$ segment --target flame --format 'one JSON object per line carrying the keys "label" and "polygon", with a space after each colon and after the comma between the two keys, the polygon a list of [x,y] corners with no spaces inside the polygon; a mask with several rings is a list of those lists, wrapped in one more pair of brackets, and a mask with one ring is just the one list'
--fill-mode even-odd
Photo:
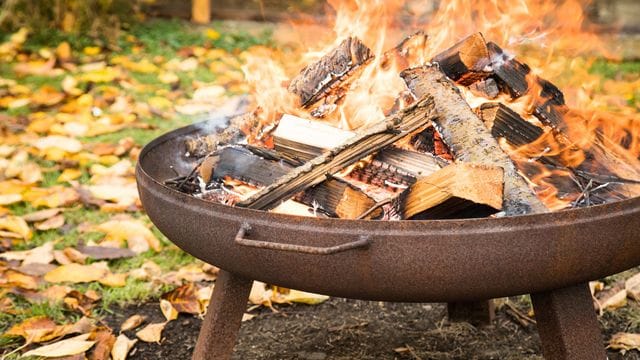
{"label": "flame", "polygon": [[[322,119],[335,126],[347,130],[358,129],[380,121],[390,112],[406,105],[402,94],[407,88],[398,74],[404,69],[422,64],[463,38],[475,32],[482,32],[485,38],[498,44],[510,54],[531,67],[532,71],[528,76],[529,91],[515,100],[504,94],[493,100],[506,104],[526,120],[545,129],[544,135],[529,145],[515,149],[502,144],[521,169],[528,169],[526,176],[548,207],[552,209],[564,208],[577,200],[582,194],[561,189],[559,183],[572,183],[571,174],[563,170],[551,169],[532,161],[544,157],[552,157],[568,168],[576,168],[585,161],[587,151],[600,139],[607,139],[621,149],[630,160],[640,157],[640,115],[619,94],[628,89],[616,89],[616,84],[588,72],[595,56],[613,59],[615,52],[596,35],[594,26],[587,23],[584,11],[589,0],[459,0],[441,1],[438,9],[429,17],[422,16],[422,3],[402,0],[327,0],[330,15],[327,23],[298,22],[287,24],[285,32],[278,32],[275,38],[286,39],[287,46],[279,50],[259,48],[244,54],[244,74],[251,87],[255,106],[261,110],[258,130],[272,128],[284,113],[312,120],[310,111],[301,107],[298,98],[287,90],[287,84],[304,66],[316,61],[348,37],[357,37],[371,49],[375,57],[350,84],[346,95],[337,108]],[[549,101],[540,82],[541,78],[549,79],[564,91],[567,106],[558,106],[565,124],[564,135],[544,124],[535,115],[536,107]],[[418,30],[430,35],[427,42],[409,42],[404,50],[392,51],[399,39]],[[489,101],[473,94],[466,87],[461,87],[461,92],[473,109]],[[629,87],[640,88],[640,79]],[[407,21],[407,12],[415,20]],[[603,88],[609,95],[601,95]]]}

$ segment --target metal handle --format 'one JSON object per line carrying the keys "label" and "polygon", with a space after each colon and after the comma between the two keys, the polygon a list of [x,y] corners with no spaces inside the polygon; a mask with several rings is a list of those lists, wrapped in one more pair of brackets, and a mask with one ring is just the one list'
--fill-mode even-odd
{"label": "metal handle", "polygon": [[358,240],[340,245],[329,247],[318,247],[298,245],[261,241],[246,239],[247,232],[251,229],[250,225],[245,223],[240,228],[235,238],[235,243],[239,245],[256,248],[302,253],[302,254],[325,255],[329,255],[343,252],[354,249],[363,249],[369,247],[371,243],[371,239],[366,236],[361,236]]}

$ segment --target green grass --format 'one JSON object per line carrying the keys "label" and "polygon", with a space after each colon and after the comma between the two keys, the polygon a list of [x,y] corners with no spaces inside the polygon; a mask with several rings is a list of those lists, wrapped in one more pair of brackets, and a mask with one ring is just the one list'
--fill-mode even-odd
{"label": "green grass", "polygon": [[640,75],[640,61],[614,62],[608,61],[603,59],[601,60],[597,60],[592,66],[590,70],[591,73],[598,74],[610,79],[614,79],[620,76],[635,76],[636,80]]}

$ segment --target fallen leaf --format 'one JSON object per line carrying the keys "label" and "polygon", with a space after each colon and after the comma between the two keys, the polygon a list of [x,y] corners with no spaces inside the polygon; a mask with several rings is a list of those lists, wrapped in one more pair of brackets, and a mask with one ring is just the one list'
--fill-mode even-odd
{"label": "fallen leaf", "polygon": [[107,275],[100,279],[99,280],[100,284],[110,287],[124,287],[126,284],[126,280],[128,276],[128,274],[124,273],[120,273],[116,274],[112,273],[108,273]]}
{"label": "fallen leaf", "polygon": [[89,360],[109,360],[111,351],[116,341],[116,337],[112,333],[110,329],[102,328],[92,333],[89,339],[97,342],[94,347],[91,351],[88,357]]}
{"label": "fallen leaf", "polygon": [[137,342],[137,339],[130,340],[126,335],[120,334],[117,338],[112,348],[111,353],[112,360],[125,360],[129,352]]}
{"label": "fallen leaf", "polygon": [[86,295],[76,290],[72,290],[67,294],[63,300],[64,304],[70,308],[70,309],[78,311],[86,316],[90,316],[92,314],[90,312],[94,305],[97,300]]}
{"label": "fallen leaf", "polygon": [[[45,275],[48,272],[56,268],[57,266],[52,264],[36,263],[23,264],[17,268],[18,271],[25,274],[36,277],[40,277]],[[42,260],[38,259],[38,261],[45,261],[47,260]]]}
{"label": "fallen leaf", "polygon": [[328,300],[330,296],[321,295],[295,290],[289,290],[287,294],[275,293],[274,291],[274,297],[273,302],[278,303],[301,303],[311,305],[317,305],[322,303]]}
{"label": "fallen leaf", "polygon": [[611,310],[619,308],[626,306],[627,302],[627,293],[623,282],[618,282],[610,288],[600,292],[596,296],[596,301],[598,305],[601,314],[606,310]]}
{"label": "fallen leaf", "polygon": [[111,260],[116,259],[129,258],[135,256],[136,254],[135,252],[129,249],[118,248],[103,246],[87,246],[81,245],[77,247],[78,251],[87,256],[93,259],[98,260]]}
{"label": "fallen leaf", "polygon": [[37,223],[35,226],[36,229],[42,231],[57,229],[61,227],[65,224],[65,219],[63,215],[57,215],[43,222]]}
{"label": "fallen leaf", "polygon": [[57,182],[61,183],[63,182],[67,182],[78,179],[82,176],[82,172],[78,169],[65,169],[60,175],[57,180]]}
{"label": "fallen leaf", "polygon": [[4,277],[9,285],[20,287],[20,288],[33,290],[39,288],[39,278],[34,276],[29,275],[13,270],[9,270],[4,273]]}
{"label": "fallen leaf", "polygon": [[3,194],[5,195],[0,195],[0,205],[11,205],[22,201],[22,195],[20,194]]}
{"label": "fallen leaf", "polygon": [[28,225],[26,221],[20,217],[11,215],[0,218],[0,230],[5,230],[11,233],[18,235],[18,237],[27,240],[31,239],[32,235],[32,232]]}
{"label": "fallen leaf", "polygon": [[104,266],[96,265],[100,263],[96,263],[89,265],[82,265],[74,263],[66,265],[62,265],[46,274],[44,278],[47,282],[56,283],[68,282],[71,283],[86,283],[100,280],[108,274],[109,270]]}
{"label": "fallen leaf", "polygon": [[79,264],[85,264],[88,257],[76,249],[74,248],[68,247],[63,250],[63,252],[66,258],[70,260],[71,262]]}
{"label": "fallen leaf", "polygon": [[67,339],[29,351],[22,355],[26,357],[30,356],[51,357],[60,357],[74,355],[83,353],[90,349],[95,343],[95,341],[87,341],[89,334],[84,334],[71,338]]}
{"label": "fallen leaf", "polygon": [[640,334],[626,333],[618,333],[613,335],[609,343],[608,348],[616,350],[621,350],[625,351],[634,350],[640,350]]}
{"label": "fallen leaf", "polygon": [[162,275],[162,271],[160,267],[154,262],[148,259],[140,268],[131,270],[129,273],[131,277],[136,279],[148,281],[157,278]]}
{"label": "fallen leaf", "polygon": [[23,195],[24,201],[31,203],[32,206],[37,207],[57,208],[71,205],[78,201],[80,197],[78,193],[75,189],[61,186],[54,186],[49,188],[33,188],[27,191]]}
{"label": "fallen leaf", "polygon": [[188,283],[162,295],[162,299],[168,300],[173,307],[180,313],[187,313],[196,315],[201,314],[203,310],[198,299],[196,286],[192,283]]}
{"label": "fallen leaf", "polygon": [[179,313],[172,304],[168,300],[162,299],[160,301],[160,308],[167,321],[171,321],[177,319],[179,314]]}
{"label": "fallen leaf", "polygon": [[36,343],[45,342],[63,336],[66,332],[66,327],[58,325],[51,319],[45,316],[34,317],[29,318],[11,327],[8,331],[3,334],[3,336],[19,336],[24,338],[27,343]]}
{"label": "fallen leaf", "polygon": [[128,331],[136,328],[142,324],[145,321],[146,317],[139,315],[135,315],[131,316],[124,321],[121,326],[120,329],[121,332]]}
{"label": "fallen leaf", "polygon": [[83,147],[82,143],[76,139],[57,135],[50,135],[52,136],[42,137],[32,142],[32,146],[33,146],[42,151],[52,148],[57,148],[72,154],[77,153],[81,151]]}
{"label": "fallen leaf", "polygon": [[146,326],[135,334],[141,340],[145,342],[152,343],[159,343],[162,337],[162,333],[167,323],[166,322],[162,323],[156,323],[150,324]]}
{"label": "fallen leaf", "polygon": [[153,250],[157,251],[161,250],[160,242],[144,223],[138,220],[131,219],[129,220],[112,220],[99,225],[96,229],[107,234],[106,239],[111,240],[125,241],[136,236],[142,236]]}
{"label": "fallen leaf", "polygon": [[30,213],[22,216],[23,219],[28,222],[38,222],[46,220],[57,215],[61,212],[62,209],[57,208],[54,208],[50,209],[42,210]]}
{"label": "fallen leaf", "polygon": [[244,322],[249,321],[256,317],[256,315],[245,313],[244,315],[243,313],[242,322]]}
{"label": "fallen leaf", "polygon": [[636,301],[640,301],[640,273],[626,280],[625,284],[625,288],[627,292],[628,297]]}

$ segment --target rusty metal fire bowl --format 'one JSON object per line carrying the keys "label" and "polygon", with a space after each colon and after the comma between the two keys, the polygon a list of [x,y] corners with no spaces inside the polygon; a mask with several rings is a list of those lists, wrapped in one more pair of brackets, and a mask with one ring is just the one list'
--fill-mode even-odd
{"label": "rusty metal fire bowl", "polygon": [[205,201],[167,187],[162,182],[176,175],[171,167],[179,171],[190,170],[195,164],[182,156],[185,137],[197,135],[201,126],[193,125],[164,135],[150,143],[141,152],[137,170],[138,187],[144,208],[155,225],[176,245],[198,258],[222,269],[193,358],[222,359],[230,358],[252,281],[256,280],[280,286],[339,297],[368,300],[406,302],[468,302],[531,293],[545,356],[549,359],[606,359],[587,283],[640,265],[640,198],[604,205],[545,214],[491,219],[392,222],[304,218],[231,207]]}

